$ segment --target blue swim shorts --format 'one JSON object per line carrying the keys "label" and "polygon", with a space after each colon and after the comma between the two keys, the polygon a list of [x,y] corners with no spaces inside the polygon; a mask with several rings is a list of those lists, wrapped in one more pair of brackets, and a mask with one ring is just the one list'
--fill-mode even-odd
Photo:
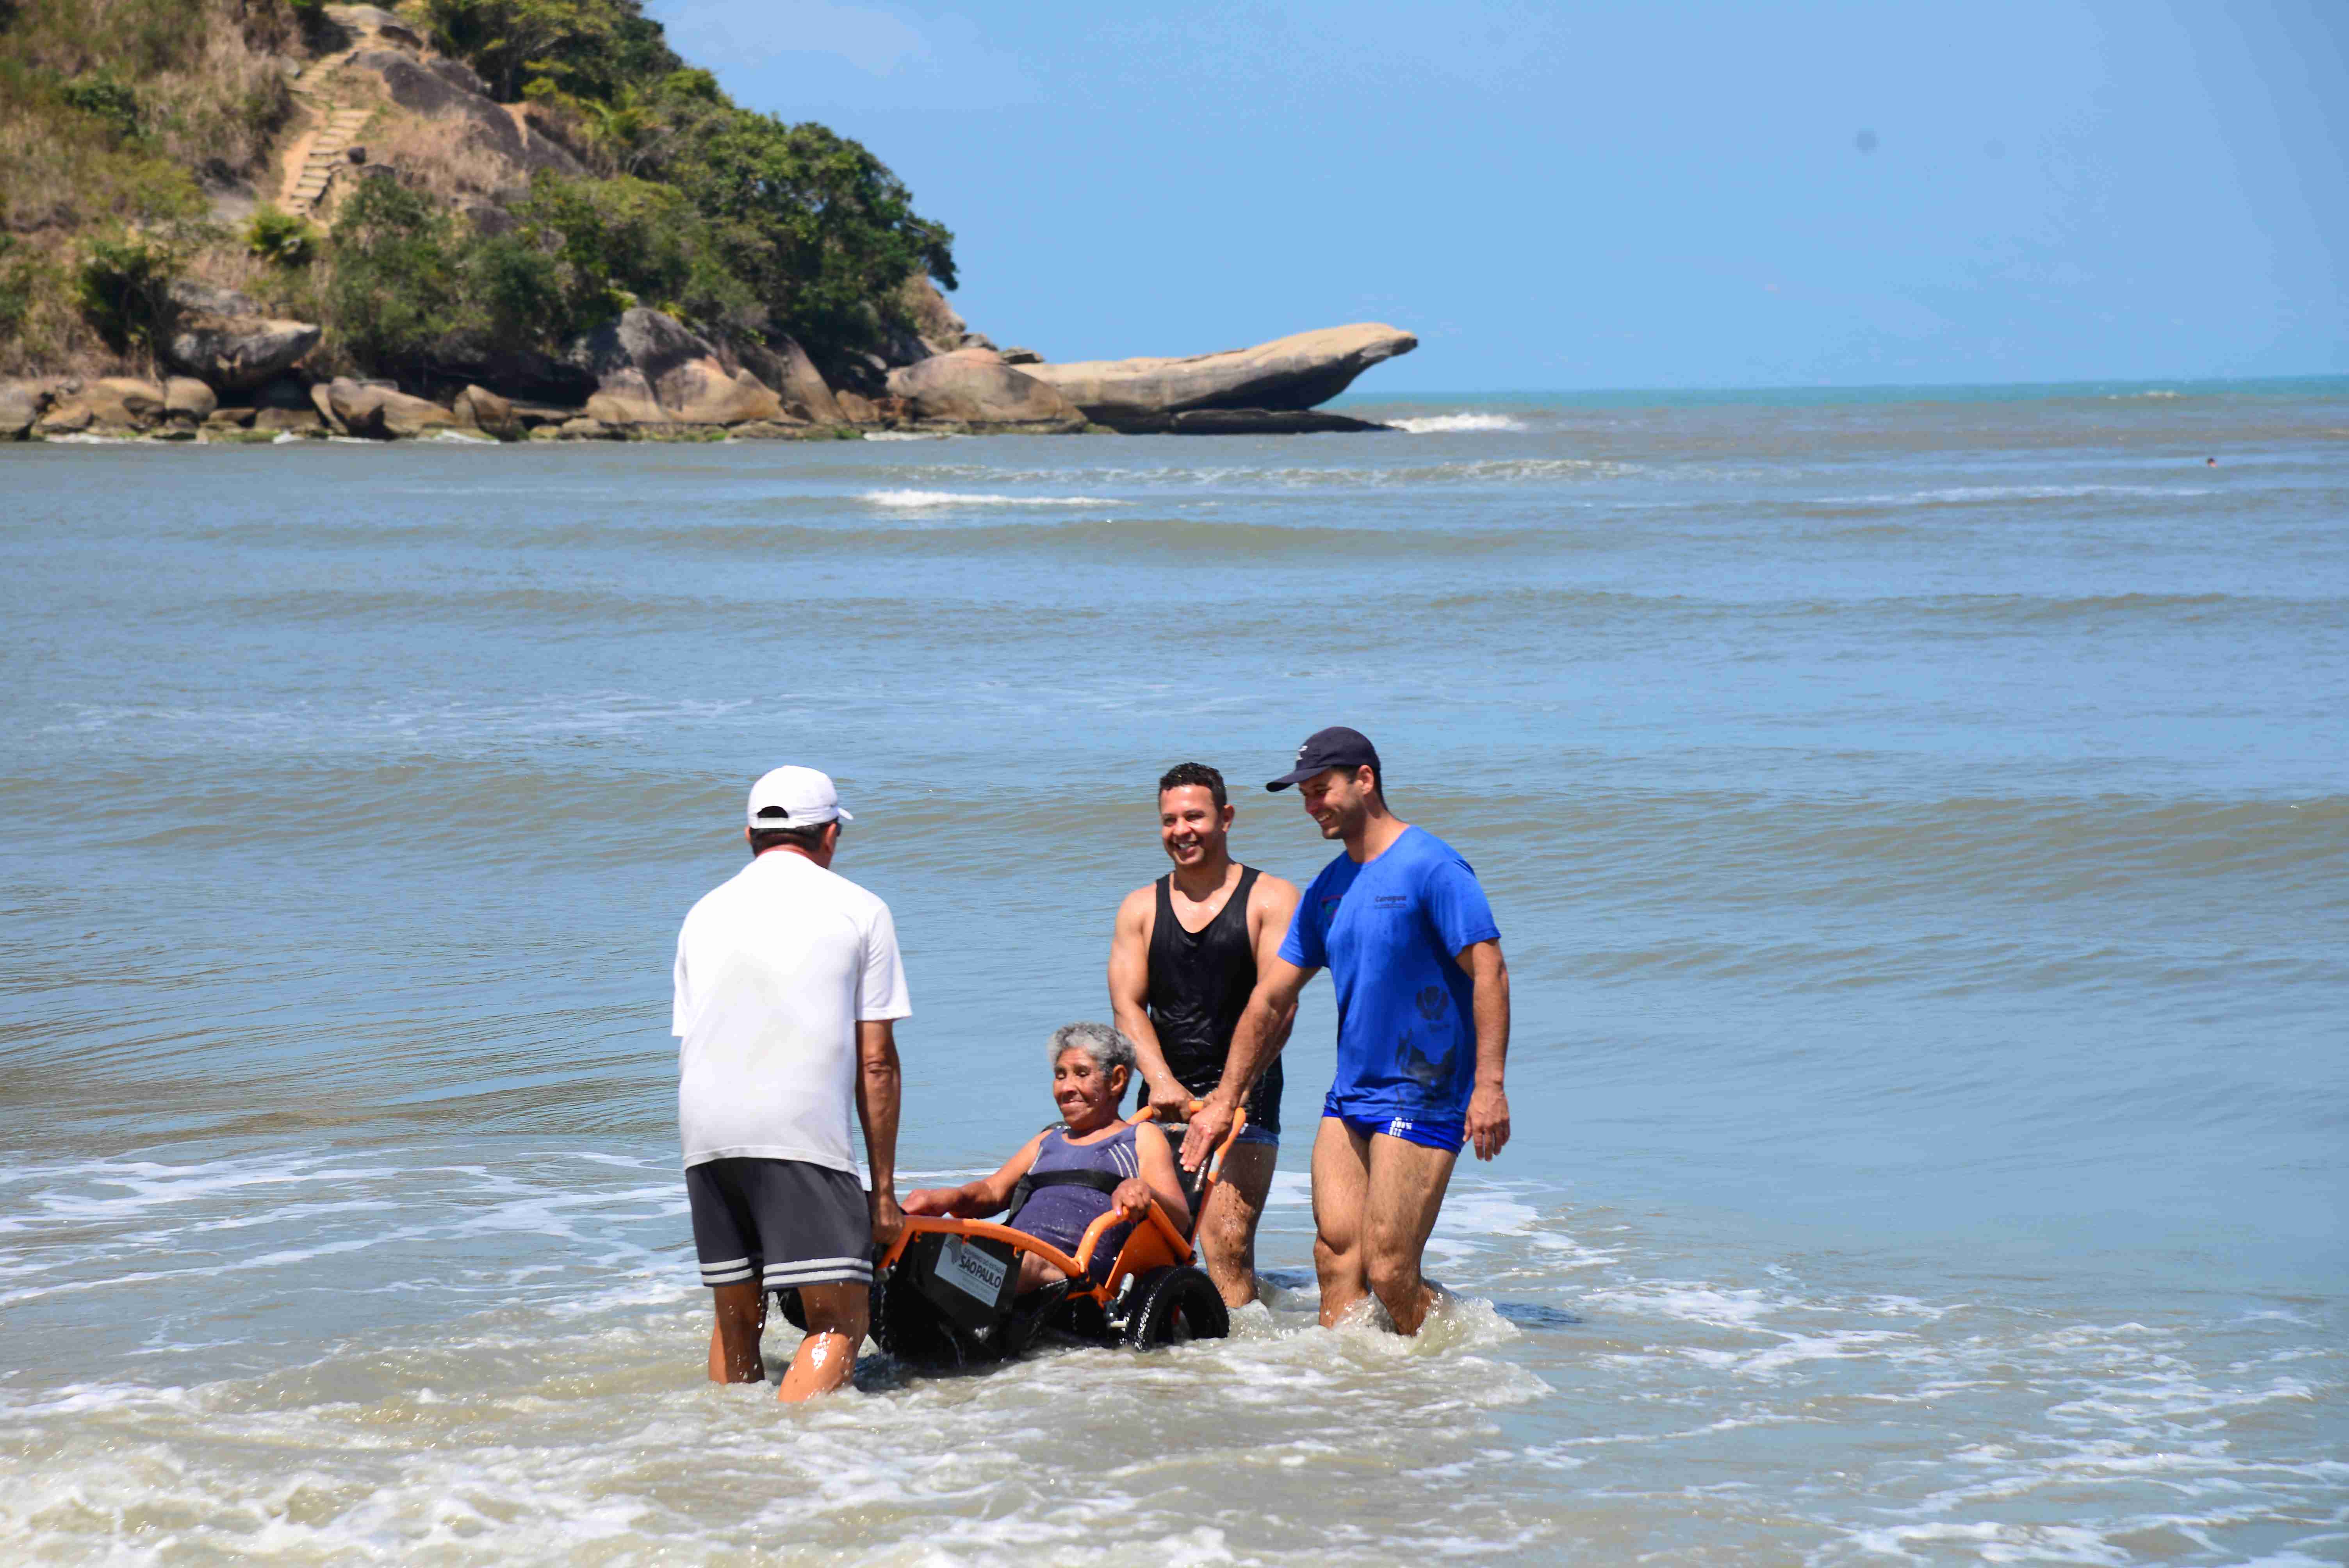
{"label": "blue swim shorts", "polygon": [[1345,1114],[1333,1093],[1325,1102],[1323,1116],[1340,1120],[1352,1134],[1365,1138],[1381,1134],[1415,1144],[1451,1152],[1459,1151],[1464,1141],[1464,1113],[1452,1117],[1387,1118],[1365,1119]]}

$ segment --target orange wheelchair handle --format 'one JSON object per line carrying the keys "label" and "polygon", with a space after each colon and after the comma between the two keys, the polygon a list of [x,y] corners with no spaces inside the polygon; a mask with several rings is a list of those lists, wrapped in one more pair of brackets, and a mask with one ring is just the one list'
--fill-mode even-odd
{"label": "orange wheelchair handle", "polygon": [[[1092,1221],[1081,1238],[1076,1258],[1078,1276],[1083,1276],[1089,1270],[1097,1247],[1106,1233],[1123,1222],[1122,1212],[1113,1207]],[[1188,1261],[1191,1250],[1190,1244],[1174,1227],[1162,1205],[1154,1198],[1147,1205],[1142,1219],[1135,1222],[1137,1226],[1146,1224],[1155,1228],[1172,1246],[1177,1258]]]}
{"label": "orange wheelchair handle", "polygon": [[[1247,1113],[1244,1106],[1235,1109],[1233,1124],[1222,1142],[1218,1145],[1209,1161],[1205,1173],[1208,1179],[1217,1178],[1225,1154],[1234,1146],[1247,1125]],[[1155,1120],[1157,1117],[1157,1107],[1144,1104],[1128,1119],[1129,1125]],[[1198,1098],[1185,1102],[1185,1117],[1194,1116],[1204,1108],[1206,1102]]]}

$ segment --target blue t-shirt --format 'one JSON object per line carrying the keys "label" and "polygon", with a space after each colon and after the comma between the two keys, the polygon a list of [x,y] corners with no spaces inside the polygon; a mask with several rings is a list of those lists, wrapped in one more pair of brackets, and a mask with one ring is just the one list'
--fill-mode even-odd
{"label": "blue t-shirt", "polygon": [[1441,840],[1413,826],[1366,865],[1341,852],[1316,877],[1299,902],[1279,954],[1293,965],[1330,969],[1338,1003],[1337,1076],[1330,1098],[1338,1113],[1351,1119],[1455,1120],[1464,1117],[1475,1081],[1476,1052],[1471,979],[1455,959],[1461,949],[1499,936],[1485,895],[1470,865]]}

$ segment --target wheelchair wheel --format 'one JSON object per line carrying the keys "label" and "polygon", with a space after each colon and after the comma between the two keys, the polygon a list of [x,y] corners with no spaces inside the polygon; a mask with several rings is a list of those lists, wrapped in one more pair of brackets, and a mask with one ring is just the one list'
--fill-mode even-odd
{"label": "wheelchair wheel", "polygon": [[1123,1337],[1131,1347],[1144,1348],[1228,1336],[1229,1328],[1227,1309],[1208,1274],[1195,1266],[1185,1265],[1154,1271],[1135,1280]]}

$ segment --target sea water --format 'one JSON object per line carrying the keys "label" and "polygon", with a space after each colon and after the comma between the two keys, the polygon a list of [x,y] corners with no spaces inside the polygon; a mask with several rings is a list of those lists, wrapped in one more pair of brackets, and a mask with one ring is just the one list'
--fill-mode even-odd
{"label": "sea water", "polygon": [[[19,448],[0,452],[0,1553],[9,1562],[1174,1563],[1328,1562],[2318,1563],[2349,1556],[2349,1254],[2341,1215],[2349,1145],[2349,382],[1353,402],[1402,431],[1351,437],[1006,438],[824,444]],[[895,907],[916,1013],[903,1027],[906,1184],[982,1172],[1049,1118],[1047,1032],[1106,1012],[1102,968],[1116,901],[1159,872],[1154,779],[1186,758],[1226,770],[1245,858],[1302,882],[1331,851],[1271,778],[1310,729],[1342,721],[1377,738],[1398,812],[1458,846],[1491,892],[1515,980],[1511,1146],[1458,1171],[1430,1260],[1461,1301],[1418,1340],[1316,1327],[1306,1151],[1332,1057],[1327,982],[1309,991],[1290,1051],[1285,1143],[1262,1245],[1268,1295],[1226,1339],[1151,1355],[1068,1346],[977,1376],[912,1377],[866,1346],[853,1394],[802,1410],[702,1378],[707,1320],[676,1159],[667,970],[684,909],[739,866],[744,788],[784,760],[831,769],[855,813],[838,865]]]}

